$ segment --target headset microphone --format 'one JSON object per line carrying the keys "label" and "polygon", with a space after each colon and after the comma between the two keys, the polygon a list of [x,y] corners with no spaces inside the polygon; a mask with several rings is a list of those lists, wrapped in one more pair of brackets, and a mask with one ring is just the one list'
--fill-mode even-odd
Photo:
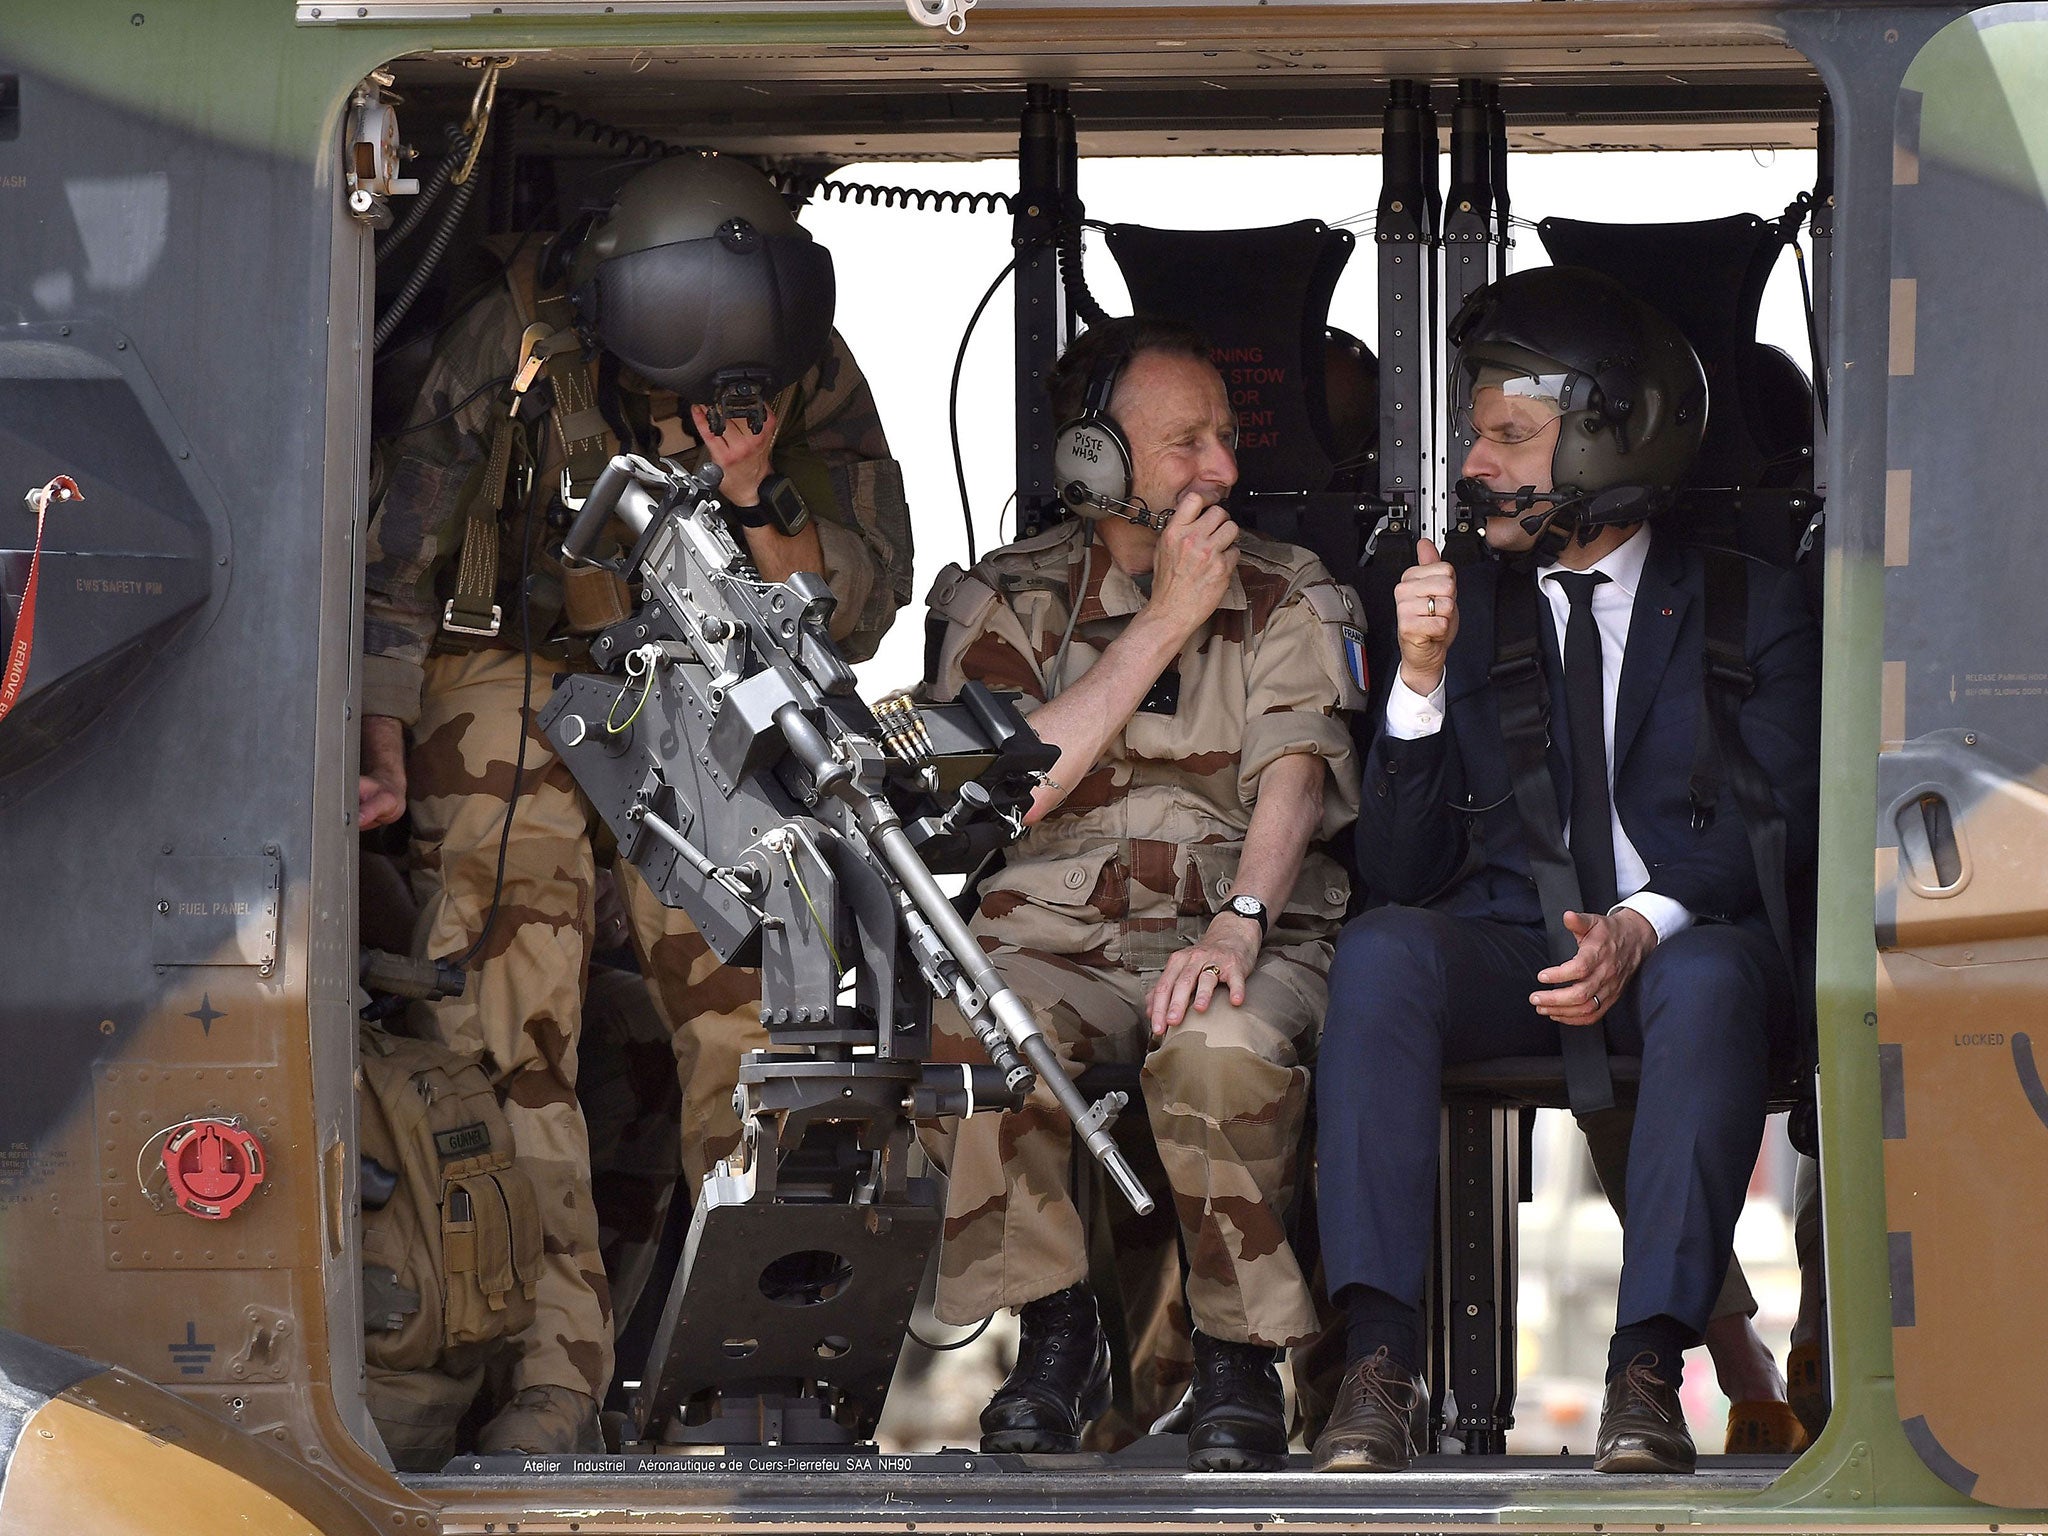
{"label": "headset microphone", "polygon": [[[1485,516],[1515,516],[1524,533],[1537,542],[1528,549],[1499,557],[1516,568],[1550,565],[1575,536],[1580,545],[1590,544],[1604,528],[1642,522],[1669,499],[1668,493],[1650,486],[1622,485],[1586,493],[1566,486],[1562,493],[1541,493],[1528,484],[1513,492],[1496,492],[1474,477],[1464,477],[1455,483],[1455,496],[1462,507]],[[1546,498],[1544,506],[1536,507],[1539,497]]]}
{"label": "headset microphone", "polygon": [[1163,531],[1171,520],[1172,512],[1152,510],[1141,498],[1120,498],[1111,496],[1075,481],[1062,488],[1061,499],[1070,509],[1080,511],[1085,505],[1155,531]]}
{"label": "headset microphone", "polygon": [[[1587,539],[1600,528],[1640,522],[1659,509],[1665,497],[1654,487],[1627,484],[1592,492],[1578,492],[1566,487],[1566,494],[1541,493],[1528,484],[1513,492],[1495,492],[1478,479],[1467,477],[1456,482],[1455,493],[1460,505],[1486,516],[1516,516],[1524,532],[1534,537],[1560,515],[1571,515],[1573,524]],[[1542,496],[1552,496],[1541,507],[1535,505]]]}

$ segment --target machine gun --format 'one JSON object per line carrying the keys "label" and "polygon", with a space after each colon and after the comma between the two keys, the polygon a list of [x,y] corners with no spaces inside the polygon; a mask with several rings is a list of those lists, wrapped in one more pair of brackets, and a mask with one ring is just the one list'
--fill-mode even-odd
{"label": "machine gun", "polygon": [[[596,535],[617,517],[635,542],[614,571],[639,576],[646,601],[592,644],[598,672],[568,678],[540,713],[540,725],[657,898],[686,911],[722,962],[761,967],[763,1021],[774,1048],[747,1056],[735,1094],[744,1146],[706,1179],[649,1358],[626,1408],[640,1438],[677,1443],[835,1443],[865,1438],[878,1416],[942,1216],[937,1182],[908,1172],[917,1121],[1018,1105],[1042,1081],[1135,1210],[1152,1204],[1108,1132],[1125,1096],[1083,1099],[1029,1009],[1006,985],[933,875],[965,872],[1018,835],[1033,789],[1056,759],[1006,698],[970,682],[956,702],[930,706],[897,694],[870,709],[826,626],[835,599],[813,573],[770,583],[754,569],[714,498],[718,475],[622,454],[608,465],[563,541],[564,560],[584,563]],[[956,1006],[987,1054],[989,1065],[929,1062],[933,998]]]}

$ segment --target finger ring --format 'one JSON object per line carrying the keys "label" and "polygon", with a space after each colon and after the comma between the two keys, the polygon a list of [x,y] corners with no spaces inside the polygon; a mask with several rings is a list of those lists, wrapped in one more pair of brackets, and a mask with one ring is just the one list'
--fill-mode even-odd
{"label": "finger ring", "polygon": [[1427,609],[1426,611],[1428,616],[1435,616],[1437,611],[1437,601],[1434,595],[1430,595],[1427,600]]}
{"label": "finger ring", "polygon": [[1209,964],[1201,968],[1198,972],[1198,980],[1201,975],[1210,974],[1216,975],[1220,981],[1221,974],[1219,965]]}
{"label": "finger ring", "polygon": [[1600,1007],[1601,1000],[1599,994],[1595,993],[1592,997],[1592,1005],[1596,1008]]}

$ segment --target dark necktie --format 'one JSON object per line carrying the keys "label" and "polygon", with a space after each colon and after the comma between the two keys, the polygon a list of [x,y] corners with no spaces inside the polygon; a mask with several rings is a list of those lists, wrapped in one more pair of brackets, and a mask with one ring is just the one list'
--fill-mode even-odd
{"label": "dark necktie", "polygon": [[1593,590],[1609,578],[1601,572],[1553,574],[1550,578],[1564,587],[1570,606],[1563,651],[1565,689],[1572,754],[1572,787],[1569,844],[1587,912],[1606,913],[1618,901],[1606,756],[1601,640],[1593,612]]}

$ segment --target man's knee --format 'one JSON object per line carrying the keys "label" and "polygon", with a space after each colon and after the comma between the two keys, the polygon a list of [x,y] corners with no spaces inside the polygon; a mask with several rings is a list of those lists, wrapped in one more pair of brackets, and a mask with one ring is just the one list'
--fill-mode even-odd
{"label": "man's knee", "polygon": [[1768,1015],[1783,988],[1774,984],[1771,968],[1775,960],[1765,946],[1744,930],[1717,925],[1691,928],[1658,945],[1646,959],[1637,979],[1638,1003],[1646,1030],[1666,1021],[1690,1021],[1715,1038],[1728,1039],[1734,1029],[1752,1025],[1760,1041],[1765,1035]]}
{"label": "man's knee", "polygon": [[1191,1011],[1185,1024],[1170,1030],[1157,1048],[1146,1057],[1142,1072],[1148,1103],[1171,1109],[1187,1109],[1217,1123],[1270,1116],[1304,1093],[1307,1077],[1286,1031],[1271,1028],[1233,1029],[1228,1019],[1210,1020]]}
{"label": "man's knee", "polygon": [[1341,1021],[1354,1027],[1372,1021],[1382,1011],[1372,1006],[1377,999],[1398,998],[1407,1003],[1441,1001],[1445,992],[1444,945],[1446,925],[1456,920],[1417,907],[1387,906],[1368,911],[1352,921],[1340,935],[1329,979],[1330,1013],[1328,1028],[1336,1028]]}

